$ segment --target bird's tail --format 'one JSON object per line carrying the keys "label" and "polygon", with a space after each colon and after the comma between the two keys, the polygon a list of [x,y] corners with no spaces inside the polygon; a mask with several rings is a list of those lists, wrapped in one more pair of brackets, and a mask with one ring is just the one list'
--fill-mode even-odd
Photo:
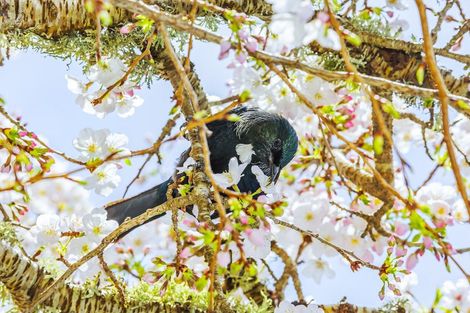
{"label": "bird's tail", "polygon": [[[169,184],[173,183],[171,178],[166,181],[156,186],[133,197],[114,202],[105,207],[108,219],[116,220],[121,225],[127,217],[133,218],[143,213],[147,210],[166,202],[167,198],[166,194]],[[153,217],[150,221],[153,220],[165,215],[165,213]]]}

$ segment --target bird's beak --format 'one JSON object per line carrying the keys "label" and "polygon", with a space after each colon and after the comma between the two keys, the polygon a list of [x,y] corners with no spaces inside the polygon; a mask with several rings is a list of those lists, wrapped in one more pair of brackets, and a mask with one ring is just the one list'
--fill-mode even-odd
{"label": "bird's beak", "polygon": [[280,167],[274,164],[271,164],[271,168],[270,179],[271,183],[276,183],[279,177],[280,173]]}

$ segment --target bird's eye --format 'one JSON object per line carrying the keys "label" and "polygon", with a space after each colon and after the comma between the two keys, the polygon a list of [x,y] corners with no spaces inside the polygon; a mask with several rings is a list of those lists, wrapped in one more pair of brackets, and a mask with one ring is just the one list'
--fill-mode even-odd
{"label": "bird's eye", "polygon": [[273,147],[272,145],[273,150],[277,150],[275,151],[281,150],[282,146],[282,142],[281,139],[277,138],[273,143]]}

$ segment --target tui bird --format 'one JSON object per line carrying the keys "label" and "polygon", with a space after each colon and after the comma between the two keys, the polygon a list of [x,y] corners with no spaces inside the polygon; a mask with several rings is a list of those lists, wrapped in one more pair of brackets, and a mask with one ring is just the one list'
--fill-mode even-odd
{"label": "tui bird", "polygon": [[[208,142],[211,166],[214,173],[221,173],[228,170],[228,165],[231,158],[237,156],[236,148],[237,144],[251,144],[254,152],[251,161],[251,165],[256,165],[269,177],[271,182],[276,182],[282,168],[286,166],[293,158],[298,146],[298,139],[294,129],[286,119],[277,114],[271,113],[255,108],[238,107],[228,112],[239,117],[238,121],[218,120],[208,123],[207,127],[211,133],[208,137]],[[168,186],[173,182],[173,177],[168,180],[146,191],[128,199],[113,203],[106,207],[109,219],[115,220],[120,224],[128,217],[133,218],[143,213],[148,209],[164,203],[167,199],[166,195]],[[260,185],[256,177],[251,171],[251,167],[249,164],[245,169],[238,185],[240,192],[253,193],[259,189]],[[181,166],[189,155],[189,149],[181,155],[180,162]],[[154,218],[162,217],[164,213]]]}

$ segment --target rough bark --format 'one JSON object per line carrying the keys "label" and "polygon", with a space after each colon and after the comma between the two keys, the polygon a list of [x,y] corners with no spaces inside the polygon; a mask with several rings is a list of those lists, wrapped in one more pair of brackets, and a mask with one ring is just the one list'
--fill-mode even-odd
{"label": "rough bark", "polygon": [[[120,302],[117,295],[113,294],[96,294],[90,296],[89,291],[84,288],[67,284],[61,284],[53,294],[53,295],[44,301],[43,305],[58,309],[62,312],[75,313],[123,313],[192,312],[204,312],[201,310],[197,310],[189,303],[161,303],[155,302],[147,303],[143,303],[135,301],[130,301],[126,309]],[[35,263],[22,255],[20,251],[11,247],[8,243],[0,240],[0,282],[4,284],[9,291],[14,302],[21,309],[27,309],[32,299],[54,281],[51,275]]]}
{"label": "rough bark", "polygon": [[[82,0],[0,0],[0,33],[23,30],[28,30],[40,35],[48,37],[60,36],[68,32],[95,28],[95,20],[92,14],[87,13]],[[130,18],[130,13],[118,8],[114,8],[109,12],[115,24]]]}

